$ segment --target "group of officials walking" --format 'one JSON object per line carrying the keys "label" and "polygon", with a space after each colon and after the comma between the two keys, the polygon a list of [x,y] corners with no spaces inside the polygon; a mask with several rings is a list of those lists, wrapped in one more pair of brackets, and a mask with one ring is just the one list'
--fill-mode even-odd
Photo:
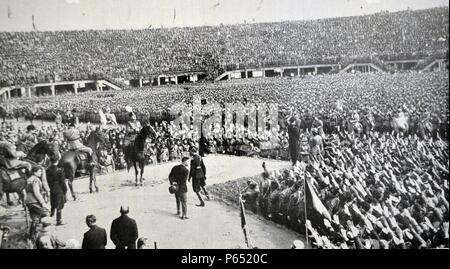
{"label": "group of officials walking", "polygon": [[[210,199],[209,194],[205,188],[206,184],[206,168],[202,158],[195,147],[193,147],[190,152],[192,159],[188,157],[183,157],[180,164],[173,167],[169,175],[169,181],[171,186],[169,190],[172,188],[176,201],[177,215],[181,215],[181,219],[188,219],[187,212],[187,193],[188,191],[187,184],[192,178],[192,187],[198,198],[200,203],[196,206],[204,207],[205,203],[201,194],[202,189],[208,201]],[[190,169],[188,169],[189,165],[189,159],[190,161]]]}

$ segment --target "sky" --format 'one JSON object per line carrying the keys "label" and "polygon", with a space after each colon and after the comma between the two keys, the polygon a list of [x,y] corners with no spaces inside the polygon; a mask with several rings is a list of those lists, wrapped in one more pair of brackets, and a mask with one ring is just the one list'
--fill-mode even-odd
{"label": "sky", "polygon": [[364,15],[378,12],[382,10],[393,12],[410,8],[414,10],[442,6],[448,6],[448,0],[0,0],[0,31],[33,31],[33,16],[35,29],[41,31],[70,30],[105,29],[135,29],[167,27],[176,27],[210,25],[250,23],[288,21],[289,20],[307,20],[321,18]]}

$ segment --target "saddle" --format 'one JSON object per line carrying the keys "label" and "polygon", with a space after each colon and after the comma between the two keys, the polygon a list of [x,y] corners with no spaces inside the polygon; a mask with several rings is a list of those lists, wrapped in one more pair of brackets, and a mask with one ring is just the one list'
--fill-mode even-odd
{"label": "saddle", "polygon": [[87,173],[88,165],[89,167],[88,157],[88,153],[79,151],[77,150],[70,150],[75,153],[75,159],[79,164],[78,168],[77,166],[77,171],[79,171],[81,173]]}
{"label": "saddle", "polygon": [[0,180],[4,179],[6,182],[10,182],[10,183],[16,180],[23,179],[27,180],[27,176],[26,169],[22,167],[9,168],[3,167],[5,166],[0,166]]}

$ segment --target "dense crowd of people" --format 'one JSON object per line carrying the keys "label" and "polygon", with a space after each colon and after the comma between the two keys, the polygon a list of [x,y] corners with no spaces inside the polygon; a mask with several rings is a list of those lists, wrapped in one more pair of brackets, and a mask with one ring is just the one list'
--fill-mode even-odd
{"label": "dense crowd of people", "polygon": [[[421,139],[415,135],[405,136],[374,132],[363,138],[352,135],[344,131],[334,135],[323,135],[323,147],[318,153],[306,152],[293,167],[284,171],[269,174],[266,170],[263,174],[263,180],[259,185],[253,181],[248,183],[248,188],[243,194],[247,207],[253,211],[304,234],[306,227],[310,242],[314,248],[401,249],[410,248],[449,248],[448,226],[449,172],[448,141],[439,137],[435,139]],[[305,195],[316,196],[320,201],[305,198]]]}
{"label": "dense crowd of people", "polygon": [[390,60],[401,58],[425,58],[439,51],[448,51],[448,7],[442,7],[415,11],[409,10],[394,13],[384,12],[363,16],[325,19],[306,21],[233,25],[213,27],[173,28],[165,29],[80,31],[0,33],[0,69],[1,85],[28,84],[58,80],[67,80],[110,77],[114,78],[135,79],[167,72],[202,70],[214,73],[229,69],[271,66],[345,62],[350,59],[367,58],[375,54],[379,59]]}
{"label": "dense crowd of people", "polygon": [[[208,101],[222,103],[248,99],[257,102],[277,102],[280,108],[278,133],[270,133],[274,138],[228,136],[197,137],[192,129],[176,137],[168,121],[151,122],[157,134],[156,139],[150,139],[146,147],[147,163],[157,163],[180,159],[189,155],[189,148],[199,147],[201,154],[221,153],[291,159],[294,166],[282,173],[264,174],[264,181],[259,185],[251,182],[244,196],[249,209],[302,233],[307,229],[314,247],[323,248],[425,248],[448,247],[448,143],[446,139],[448,126],[447,71],[428,73],[376,74],[351,74],[292,79],[259,80],[203,85],[188,91],[170,88],[137,90],[135,96],[119,91],[113,98],[124,97],[114,109],[121,109],[121,105],[133,104],[136,109],[168,106],[169,99],[183,101],[197,94],[205,96]],[[50,140],[64,150],[67,144],[62,135],[66,127],[58,116],[56,125],[20,130],[13,123],[2,124],[1,141],[10,141],[26,152],[32,144],[42,140]],[[118,125],[108,129],[108,143],[99,147],[99,166],[114,171],[125,167],[122,145],[126,130]],[[69,109],[69,100],[58,99],[59,104],[46,102],[37,105],[37,109],[59,112],[62,106],[67,108],[70,114],[75,107],[77,113],[104,106],[106,101],[85,102],[92,94],[66,97],[75,98]],[[408,115],[409,128],[399,132],[392,132],[391,120],[400,114]],[[304,188],[312,187],[322,206],[310,207],[312,202],[307,200],[306,208],[309,214],[305,222]],[[346,125],[352,120],[361,121],[368,115],[372,115],[374,123],[360,132]],[[87,122],[80,134],[82,141],[95,129],[93,124]],[[277,145],[265,151],[261,145],[269,140]],[[152,97],[151,101],[138,101],[145,97]]]}
{"label": "dense crowd of people", "polygon": [[[186,104],[192,109],[193,100],[205,100],[207,104],[217,103],[223,105],[232,103],[277,104],[280,117],[280,130],[285,129],[282,118],[292,110],[301,120],[303,129],[310,128],[315,116],[322,122],[327,133],[335,126],[344,125],[345,121],[354,112],[358,113],[362,121],[370,117],[374,123],[375,129],[389,131],[391,119],[395,117],[400,110],[408,114],[410,130],[417,131],[426,124],[431,125],[433,129],[439,129],[445,132],[448,125],[448,71],[426,73],[410,72],[393,74],[379,73],[362,73],[313,76],[304,78],[272,78],[204,84],[186,89],[173,86],[167,87],[150,88],[102,93],[93,92],[76,95],[58,96],[54,99],[30,99],[12,100],[8,105],[10,111],[26,111],[31,107],[44,119],[53,120],[58,112],[63,116],[68,111],[74,111],[81,121],[94,123],[99,121],[98,110],[108,102],[119,123],[127,122],[127,112],[123,109],[128,105],[132,106],[140,122],[151,121],[173,120],[178,114],[180,105]],[[202,109],[205,115],[209,113],[206,105]]]}
{"label": "dense crowd of people", "polygon": [[[104,131],[107,139],[95,147],[99,172],[109,173],[126,168],[124,145],[132,140],[142,127],[150,125],[155,134],[145,141],[144,153],[147,165],[187,159],[192,148],[198,149],[200,157],[206,154],[226,154],[291,160],[292,167],[279,172],[269,173],[263,164],[264,172],[261,182],[250,181],[242,193],[247,209],[308,236],[308,240],[314,248],[448,248],[449,157],[448,153],[449,99],[448,70],[430,72],[362,73],[247,79],[197,84],[187,87],[175,85],[104,92],[84,92],[77,94],[64,94],[49,98],[29,98],[13,99],[1,105],[0,152],[2,164],[9,158],[24,164],[20,156],[6,156],[5,152],[27,154],[39,141],[47,141],[64,151],[72,149],[70,143],[80,142],[79,150],[96,129]],[[23,85],[46,81],[105,78],[135,79],[170,72],[204,70],[218,73],[228,69],[271,66],[328,63],[347,63],[359,58],[380,61],[431,57],[448,53],[448,7],[413,11],[387,12],[355,17],[333,18],[308,21],[165,29],[0,33],[0,86],[18,84]],[[28,171],[25,191],[31,194],[25,204],[45,204],[42,194],[55,186],[55,182],[46,182],[42,167],[27,164]],[[274,106],[276,122],[265,110],[254,119],[250,117],[254,111],[246,110],[242,126],[238,126],[239,111],[231,112],[224,108],[229,104],[254,105],[259,112],[263,104]],[[46,229],[52,221],[43,218],[42,238],[36,241],[39,248],[63,247]],[[51,197],[52,215],[57,214],[57,225],[61,224],[61,210],[65,201],[58,201],[68,191],[61,175],[62,184],[58,199]],[[106,246],[105,231],[95,225],[95,216],[89,215],[85,220],[92,233],[84,236],[102,237],[99,248]],[[195,115],[198,111],[201,121],[218,117],[208,135],[195,129]],[[114,236],[110,236],[117,247],[136,248],[137,228],[131,244],[123,244]],[[24,117],[32,123],[24,130],[8,119]],[[57,170],[58,160],[51,160],[46,173]],[[51,120],[56,124],[32,124],[38,120]],[[130,211],[125,205],[121,210],[122,218]],[[181,127],[172,122],[183,118]],[[256,121],[259,128],[249,129]],[[83,248],[89,248],[90,243],[83,242]]]}

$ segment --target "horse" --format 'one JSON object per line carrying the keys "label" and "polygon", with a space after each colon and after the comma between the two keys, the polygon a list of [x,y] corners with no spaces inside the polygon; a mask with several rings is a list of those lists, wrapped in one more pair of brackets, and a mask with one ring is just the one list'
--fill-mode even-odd
{"label": "horse", "polygon": [[[8,205],[13,205],[11,200],[9,194],[13,193],[17,193],[20,201],[24,208],[25,212],[27,228],[28,231],[28,213],[27,208],[24,201],[24,191],[26,187],[29,174],[24,171],[23,172],[24,168],[17,168],[9,169],[2,167],[0,170],[0,198],[2,197],[4,192],[6,195]],[[34,146],[23,160],[30,163],[33,166],[39,166],[43,169],[45,166],[46,156],[51,156],[57,152],[57,147],[53,144],[46,141],[41,141]],[[45,172],[42,175],[42,179],[46,184]],[[11,178],[12,175],[15,178]]]}
{"label": "horse", "polygon": [[[25,187],[28,175],[22,171],[21,172],[22,168],[15,168],[11,169],[3,168],[0,174],[0,198],[2,197],[4,192],[6,195],[8,205],[12,205],[9,194],[13,193],[17,193],[20,201],[24,200],[22,194]],[[42,168],[46,166],[45,162],[46,158],[46,154],[51,156],[55,152],[54,145],[45,141],[41,141],[34,146],[23,160],[29,163],[33,166],[39,166]],[[45,173],[43,173],[43,181],[46,181],[45,177]],[[11,179],[11,175],[13,175],[15,179]],[[12,173],[8,173],[8,170],[12,171]]]}
{"label": "horse", "polygon": [[396,117],[392,117],[391,121],[390,123],[391,127],[395,133],[400,133],[407,134],[409,129],[408,118],[405,114],[401,113],[399,113]]}
{"label": "horse", "polygon": [[87,158],[86,153],[82,153],[77,151],[66,151],[61,154],[60,166],[64,169],[66,179],[68,179],[68,184],[73,200],[77,200],[76,194],[73,188],[73,181],[76,177],[77,172],[84,175],[89,175],[90,181],[89,185],[90,193],[93,193],[93,185],[98,193],[99,189],[96,183],[96,179],[95,170],[98,165],[97,152],[97,143],[104,144],[108,142],[106,134],[103,130],[97,129],[89,134],[86,140],[86,146],[92,149],[92,159],[95,164],[87,164]]}
{"label": "horse", "polygon": [[135,169],[135,185],[138,186],[138,176],[139,172],[138,169],[139,167],[140,173],[139,181],[141,186],[143,186],[143,176],[145,164],[145,147],[146,139],[150,136],[157,137],[157,133],[152,126],[147,124],[141,130],[134,140],[128,146],[124,146],[124,150],[125,158],[127,165],[127,171],[129,172],[132,163]]}

